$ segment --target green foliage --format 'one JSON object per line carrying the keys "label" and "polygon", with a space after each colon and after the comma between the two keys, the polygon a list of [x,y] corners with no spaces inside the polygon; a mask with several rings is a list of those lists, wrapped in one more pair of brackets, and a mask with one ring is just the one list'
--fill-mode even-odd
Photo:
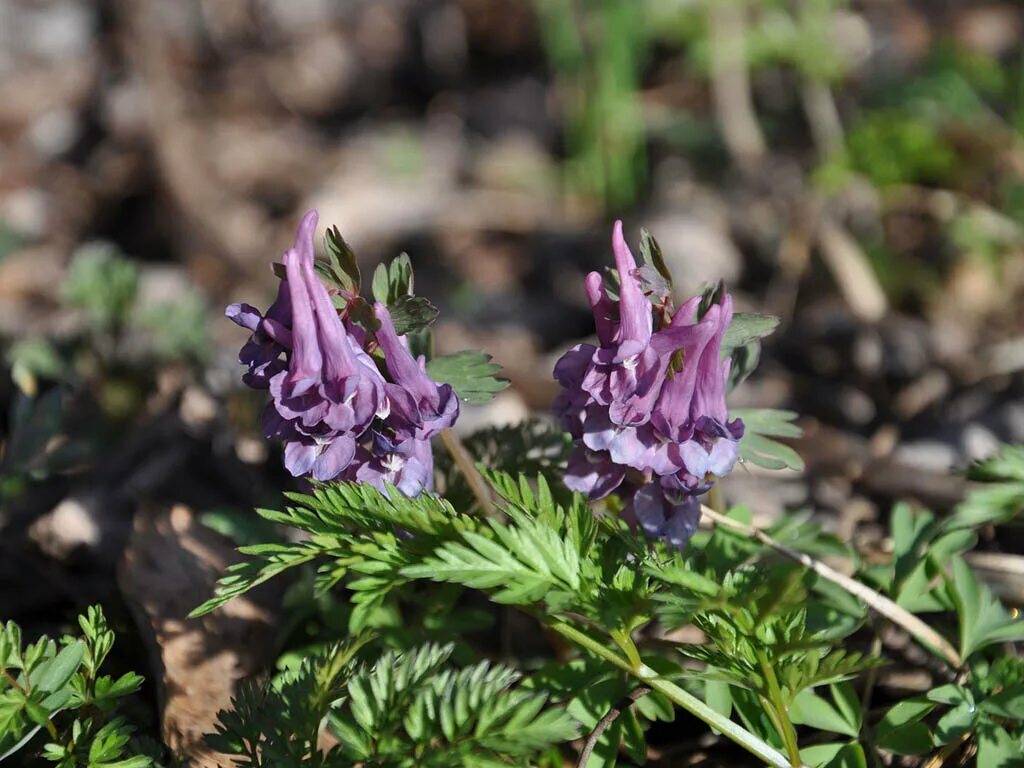
{"label": "green foliage", "polygon": [[501,366],[492,362],[491,355],[481,352],[469,350],[432,358],[427,364],[426,371],[435,381],[451,384],[462,401],[472,404],[483,404],[488,402],[499,392],[506,388],[509,384],[508,380],[495,375],[501,370]]}
{"label": "green foliage", "polygon": [[414,280],[411,261],[407,254],[403,253],[389,264],[380,263],[374,271],[372,282],[372,290],[374,299],[389,307],[393,305],[402,298],[414,295]]}
{"label": "green foliage", "polygon": [[1024,685],[1019,682],[999,684],[992,691],[979,684],[982,676],[975,676],[968,685],[949,683],[933,688],[923,696],[901,701],[889,709],[879,723],[876,736],[880,747],[897,755],[919,755],[972,736],[976,736],[978,747],[978,766],[1017,766],[1023,764],[1021,747],[1024,741]]}
{"label": "green foliage", "polygon": [[[387,651],[371,664],[358,664],[353,659],[362,642],[358,640],[346,645],[336,645],[272,683],[245,685],[233,702],[232,710],[219,712],[216,733],[206,736],[211,748],[237,757],[236,764],[256,768],[275,766],[347,766],[355,764],[377,767],[527,765],[536,753],[577,735],[577,726],[562,708],[545,706],[547,697],[517,685],[520,675],[508,667],[484,662],[458,670],[449,664],[453,646],[428,645],[402,653]],[[323,720],[341,742],[325,752],[316,749]]]}
{"label": "green foliage", "polygon": [[639,192],[645,176],[645,125],[638,101],[639,79],[650,43],[645,27],[643,6],[631,0],[611,0],[578,6],[570,0],[535,0],[544,49],[554,73],[563,111],[566,150],[565,177],[570,191],[604,204],[609,209],[621,208],[632,202]]}
{"label": "green foliage", "polygon": [[138,325],[148,333],[152,353],[161,360],[170,361],[190,360],[200,362],[207,360],[211,352],[211,341],[206,330],[206,320],[210,311],[206,301],[196,293],[188,292],[178,297],[172,302],[161,302],[151,306],[141,307],[138,312]]}
{"label": "green foliage", "polygon": [[22,392],[29,397],[35,397],[39,388],[39,379],[59,380],[66,369],[66,364],[52,344],[44,338],[28,338],[16,342],[6,351],[5,360],[11,367],[11,378]]}
{"label": "green foliage", "polygon": [[[689,657],[699,659],[708,666],[702,676],[746,689],[769,700],[779,698],[779,703],[789,708],[800,693],[815,686],[838,683],[877,663],[859,654],[835,647],[834,627],[812,628],[808,622],[808,605],[813,601],[807,592],[806,575],[798,569],[761,569],[746,567],[730,572],[712,599],[705,599],[696,604],[691,620],[709,637],[710,644],[681,646],[680,650]],[[844,710],[843,717],[851,717],[845,702],[837,705]],[[672,620],[677,614],[670,610],[665,620]],[[670,606],[676,596],[669,595]]]}
{"label": "green foliage", "polygon": [[[501,467],[507,474],[531,476],[543,475],[557,476],[563,473],[572,444],[571,438],[550,422],[533,418],[516,425],[487,428],[474,433],[463,440],[467,452],[483,467]],[[434,458],[442,480],[443,495],[458,509],[471,509],[476,501],[463,474],[447,452],[439,452]],[[560,495],[560,501],[566,500],[565,489],[559,484],[551,491]]]}
{"label": "green foliage", "polygon": [[779,325],[779,318],[774,316],[749,313],[735,313],[722,341],[721,351],[723,360],[731,355],[736,349],[747,346],[771,335]]}
{"label": "green foliage", "polygon": [[[981,526],[1010,522],[1024,505],[1024,453],[1020,446],[1008,446],[994,458],[976,464],[968,474],[978,482],[950,515],[939,519],[926,510],[916,512],[905,504],[897,504],[890,513],[893,548],[893,566],[870,566],[863,571],[866,579],[880,587],[901,606],[915,612],[959,611],[961,620],[973,625],[966,629],[969,637],[962,637],[962,650],[972,646],[986,634],[975,623],[983,616],[1001,626],[1005,617],[985,586],[978,583],[959,557],[977,543],[975,529]],[[951,563],[954,579],[948,579]]]}
{"label": "green foliage", "polygon": [[358,295],[361,289],[361,274],[355,254],[351,248],[342,236],[336,225],[328,228],[325,234],[325,245],[328,258],[326,263],[318,262],[315,266],[316,270],[329,287],[334,287],[344,292]]}
{"label": "green foliage", "polygon": [[736,313],[722,341],[722,358],[731,358],[728,383],[729,390],[733,389],[750,376],[759,364],[762,345],[762,339],[772,334],[778,325],[779,319],[773,316],[742,313]]}
{"label": "green foliage", "polygon": [[952,558],[953,579],[948,582],[950,596],[956,607],[959,620],[960,640],[960,655],[965,658],[993,643],[1024,639],[1024,620],[1012,617],[984,584],[980,583],[975,575],[960,556]]}
{"label": "green foliage", "polygon": [[955,167],[956,157],[935,126],[929,121],[919,116],[899,110],[881,110],[864,115],[851,127],[847,136],[847,161],[851,169],[865,175],[877,186],[913,183],[937,183],[947,179]]}
{"label": "green foliage", "polygon": [[81,639],[66,637],[57,642],[45,637],[23,647],[21,629],[11,621],[0,628],[0,761],[17,753],[23,758],[28,747],[48,736],[41,748],[42,756],[64,768],[146,768],[153,763],[150,755],[128,755],[133,728],[121,717],[112,717],[122,699],[136,692],[142,684],[142,677],[129,672],[118,678],[100,674],[100,668],[114,644],[114,635],[99,607],[91,607],[79,619],[82,635]]}
{"label": "green foliage", "polygon": [[10,476],[39,473],[45,470],[50,454],[48,447],[50,440],[60,432],[64,421],[62,393],[58,387],[37,398],[20,395],[14,399],[10,419],[10,430],[4,445],[3,460],[0,464],[0,476]]}
{"label": "green foliage", "polygon": [[[395,588],[408,582],[400,570],[405,566],[417,563],[456,531],[480,529],[479,519],[457,513],[446,500],[428,494],[410,500],[393,488],[386,495],[367,485],[340,483],[318,486],[309,494],[288,494],[296,506],[289,506],[282,512],[262,509],[257,512],[269,522],[284,524],[308,534],[306,541],[257,545],[240,548],[251,558],[228,568],[228,574],[219,581],[214,597],[193,611],[193,616],[208,613],[236,596],[291,568],[320,559],[327,560],[318,570],[317,587],[322,591],[333,587],[350,573],[360,575],[347,586],[355,592],[353,599],[356,605],[353,621],[356,627]],[[396,528],[408,533],[413,538],[400,544]]]}
{"label": "green foliage", "polygon": [[[414,279],[410,257],[403,253],[388,265],[380,263],[373,274],[372,287],[374,299],[387,307],[398,335],[415,334],[425,331],[431,325],[438,315],[438,309],[425,298],[414,295]],[[373,327],[377,327],[374,319]]]}
{"label": "green foliage", "polygon": [[1024,445],[1006,446],[996,457],[980,462],[973,466],[968,474],[970,478],[984,484],[971,490],[964,502],[958,506],[957,518],[965,528],[989,524],[1008,522],[1024,509]]}
{"label": "green foliage", "polygon": [[771,409],[732,409],[730,416],[744,420],[745,431],[740,446],[741,459],[752,463],[764,468],[777,470],[787,468],[800,471],[805,467],[802,458],[790,447],[771,438],[779,437],[788,438],[796,438],[801,436],[802,430],[793,423],[798,416],[795,412]]}
{"label": "green foliage", "polygon": [[656,272],[667,284],[670,289],[673,282],[673,278],[660,246],[656,240],[646,228],[641,228],[640,255],[643,264],[651,266]]}
{"label": "green foliage", "polygon": [[458,670],[446,666],[452,647],[428,646],[403,655],[386,653],[371,667],[364,667],[349,681],[347,698],[330,718],[331,727],[342,740],[343,749],[349,757],[368,766],[430,766],[525,765],[530,757],[552,745],[574,738],[578,727],[562,708],[546,707],[546,696],[515,686],[520,674],[507,667],[483,662]]}
{"label": "green foliage", "polygon": [[[484,470],[495,497],[495,517],[470,516],[437,495],[406,498],[392,488],[385,494],[363,485],[339,483],[318,486],[309,494],[292,494],[284,511],[260,510],[263,519],[298,531],[302,535],[242,549],[249,557],[222,580],[215,597],[196,612],[206,612],[260,582],[300,565],[316,568],[315,585],[322,593],[340,586],[349,591],[349,631],[375,626],[397,646],[372,664],[345,667],[345,693],[336,693],[328,720],[342,744],[322,759],[369,765],[525,765],[570,730],[570,716],[589,729],[640,683],[656,688],[624,711],[597,741],[591,764],[613,766],[624,756],[641,763],[646,753],[645,730],[653,720],[672,719],[675,705],[686,708],[776,766],[786,765],[777,749],[815,766],[862,766],[875,756],[861,737],[870,728],[881,750],[914,755],[967,739],[1000,760],[1019,739],[1024,666],[1001,661],[995,646],[1024,634],[959,556],[974,544],[973,523],[1005,520],[1005,513],[974,499],[943,520],[899,505],[893,512],[893,563],[863,569],[865,576],[903,606],[958,613],[965,680],[895,705],[878,721],[867,719],[856,682],[883,659],[849,648],[848,638],[861,631],[868,613],[859,599],[797,563],[781,562],[772,546],[723,526],[695,536],[696,546],[685,557],[661,543],[647,542],[616,516],[614,504],[596,514],[579,494],[553,493],[544,473],[560,466],[562,446],[536,424],[516,430],[494,430],[474,439],[488,465],[509,460],[540,470],[531,476]],[[419,614],[436,633],[466,591],[482,592],[492,603],[517,606],[587,653],[567,663],[546,664],[520,686],[506,668],[473,663],[471,649],[460,670],[447,666],[455,645],[410,647],[408,617]],[[767,534],[793,550],[816,555],[850,555],[850,549],[801,516],[794,516],[769,527]],[[655,626],[670,631],[691,623],[708,638],[701,644],[645,644]],[[975,471],[998,484],[1016,475],[1016,453],[1012,450]],[[430,590],[447,590],[434,611],[413,610]],[[802,745],[804,733],[831,735]],[[738,507],[729,515],[746,522],[750,514]],[[704,694],[698,700],[674,681]],[[565,709],[542,710],[547,699]]]}
{"label": "green foliage", "polygon": [[74,254],[62,290],[65,301],[70,305],[83,310],[94,324],[101,330],[114,331],[126,325],[131,308],[135,300],[138,280],[138,271],[135,264],[110,245],[95,243],[82,247]]}
{"label": "green foliage", "polygon": [[354,668],[353,658],[366,639],[358,638],[346,643],[334,645],[317,656],[304,659],[298,667],[273,681],[244,683],[232,701],[232,708],[218,713],[216,732],[205,737],[211,748],[236,757],[234,765],[261,768],[302,766],[319,767],[351,765],[342,756],[338,747],[322,753],[318,747],[322,722],[345,691]]}

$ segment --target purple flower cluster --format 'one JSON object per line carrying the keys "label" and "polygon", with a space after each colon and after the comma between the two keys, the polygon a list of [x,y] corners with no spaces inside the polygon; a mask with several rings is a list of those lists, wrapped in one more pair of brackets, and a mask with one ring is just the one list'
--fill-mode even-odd
{"label": "purple flower cluster", "polygon": [[637,265],[623,237],[621,222],[615,224],[612,245],[620,281],[618,301],[613,301],[605,289],[600,273],[592,272],[586,278],[585,289],[594,314],[599,346],[580,344],[568,351],[557,363],[553,374],[563,389],[553,406],[565,429],[571,433],[576,446],[570,460],[565,483],[597,500],[626,485],[635,489],[626,511],[650,536],[664,537],[677,546],[684,545],[696,528],[701,513],[697,496],[710,488],[715,478],[729,473],[738,459],[738,442],[744,433],[741,420],[729,422],[725,396],[730,360],[721,361],[721,341],[732,319],[732,298],[727,294],[697,319],[701,298],[694,297],[673,312],[665,305],[656,314],[637,275]]}
{"label": "purple flower cluster", "polygon": [[[388,482],[410,497],[432,487],[433,461],[431,438],[456,421],[460,406],[451,385],[435,383],[425,372],[423,359],[414,359],[405,338],[397,334],[387,309],[378,302],[373,309],[380,328],[372,335],[340,317],[327,289],[315,274],[313,237],[318,219],[316,211],[309,211],[301,221],[293,248],[282,256],[286,277],[281,281],[276,300],[264,315],[247,303],[228,306],[226,316],[253,334],[240,350],[239,361],[249,368],[243,379],[250,387],[268,390],[271,397],[261,420],[265,435],[283,440],[285,468],[294,476],[310,475],[320,482],[336,478],[370,483],[383,490]],[[383,372],[366,349],[374,342],[385,358]]]}

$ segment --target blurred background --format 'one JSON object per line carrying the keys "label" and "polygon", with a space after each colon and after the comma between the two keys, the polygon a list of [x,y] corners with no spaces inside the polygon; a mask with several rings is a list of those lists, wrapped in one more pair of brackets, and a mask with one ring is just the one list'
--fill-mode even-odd
{"label": "blurred background", "polygon": [[[734,393],[734,403],[799,411],[805,437],[792,442],[808,464],[802,472],[736,471],[725,491],[765,520],[791,509],[813,509],[846,538],[876,544],[890,503],[907,497],[942,512],[962,497],[964,481],[954,470],[1024,437],[1024,11],[1019,2],[919,0],[0,0],[0,614],[44,630],[81,605],[98,599],[133,602],[141,576],[119,563],[142,513],[178,504],[228,534],[251,506],[274,503],[289,480],[257,427],[261,396],[242,390],[236,355],[245,334],[221,316],[230,300],[266,306],[276,283],[270,265],[291,242],[299,216],[313,206],[353,244],[366,274],[381,260],[409,252],[420,292],[443,310],[436,329],[439,349],[482,348],[502,362],[513,385],[488,407],[465,412],[460,428],[515,422],[546,411],[555,392],[549,371],[561,352],[593,331],[581,285],[584,273],[610,263],[610,222],[622,216],[633,244],[645,225],[660,242],[682,294],[724,278],[743,310],[778,314],[783,325],[763,351],[761,370]],[[161,547],[186,534],[172,524]],[[997,546],[1024,552],[1020,538]]]}

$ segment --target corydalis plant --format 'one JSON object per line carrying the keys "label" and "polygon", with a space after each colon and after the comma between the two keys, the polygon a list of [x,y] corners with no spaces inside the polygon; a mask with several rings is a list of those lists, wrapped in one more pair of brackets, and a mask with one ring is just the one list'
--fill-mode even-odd
{"label": "corydalis plant", "polygon": [[599,345],[579,344],[558,360],[553,373],[563,389],[555,404],[555,412],[576,443],[565,478],[568,486],[596,500],[618,490],[628,501],[626,516],[634,518],[648,535],[665,537],[674,545],[683,547],[695,530],[701,513],[697,497],[712,486],[716,477],[727,475],[736,463],[745,426],[740,419],[729,420],[725,398],[731,359],[722,360],[723,338],[733,319],[732,298],[726,293],[713,297],[708,307],[699,295],[674,308],[668,291],[652,291],[654,302],[644,293],[648,285],[624,239],[621,222],[616,222],[612,242],[619,282],[617,302],[610,295],[599,272],[590,272],[584,285],[594,315]]}
{"label": "corydalis plant", "polygon": [[[319,218],[314,210],[302,218],[293,248],[283,255],[284,274],[275,303],[264,314],[246,303],[228,306],[226,316],[252,332],[238,358],[249,369],[242,379],[251,387],[268,390],[271,398],[261,419],[265,436],[283,440],[285,466],[293,476],[309,475],[320,482],[338,478],[370,483],[383,490],[389,483],[411,497],[432,487],[433,455],[430,440],[457,420],[460,404],[451,385],[436,382],[425,372],[426,360],[412,356],[407,338],[397,333],[388,308],[378,300],[370,317],[357,324],[355,308],[367,306],[357,291],[335,290],[343,305],[340,311],[315,270],[313,236]],[[379,350],[380,367],[371,353]]]}
{"label": "corydalis plant", "polygon": [[[796,436],[790,412],[744,410],[743,439],[725,407],[725,392],[757,365],[759,341],[775,327],[774,318],[736,313],[721,289],[673,308],[656,244],[646,235],[639,250],[647,264],[639,269],[617,233],[618,282],[587,278],[600,344],[576,348],[558,365],[564,391],[558,403],[580,458],[596,458],[595,478],[570,470],[569,483],[584,486],[591,496],[618,492],[641,524],[632,528],[612,515],[596,515],[585,495],[552,485],[547,478],[565,474],[565,437],[528,427],[468,438],[442,477],[445,497],[425,492],[412,497],[358,482],[319,483],[307,494],[290,494],[283,510],[259,509],[262,518],[297,535],[249,547],[194,615],[200,615],[289,570],[348,608],[347,632],[368,638],[359,667],[344,650],[330,650],[292,681],[238,699],[235,715],[223,715],[219,746],[268,766],[282,749],[315,765],[526,765],[548,768],[563,765],[574,720],[590,732],[577,747],[578,766],[615,765],[621,751],[636,765],[647,761],[646,725],[684,710],[773,768],[820,768],[888,762],[893,754],[946,756],[977,744],[979,766],[1010,765],[1021,753],[1024,693],[1019,667],[995,663],[996,647],[1024,636],[1024,624],[1011,617],[960,556],[977,541],[970,528],[1009,520],[1020,508],[1021,452],[1014,452],[978,469],[984,479],[999,481],[940,524],[931,516],[893,511],[894,560],[864,573],[887,596],[813,558],[825,554],[857,561],[857,552],[797,515],[787,515],[766,531],[751,526],[749,509],[711,513],[714,531],[698,531],[685,558],[676,547],[696,521],[699,495],[737,456],[771,469],[800,465],[793,451],[771,438]],[[500,386],[486,357],[472,352],[421,362],[408,350],[429,348],[415,329],[433,308],[412,294],[409,260],[400,258],[374,276],[374,296],[388,311],[360,302],[353,261],[333,265],[337,289],[322,271],[347,334],[378,361],[388,407],[356,442],[369,452],[375,434],[388,452],[406,440],[420,440],[451,413],[451,392],[427,384],[444,379],[462,399],[483,400]],[[881,662],[879,651],[859,655],[883,620],[899,625],[945,666],[927,697],[897,702],[874,728],[870,677],[858,688],[861,674]],[[516,606],[555,639],[550,654],[527,648],[535,672],[516,685],[512,673],[477,664],[468,628],[481,625],[459,606],[469,589],[497,604]],[[910,610],[956,613],[960,649]],[[430,678],[413,676],[444,655],[427,641],[457,643],[459,661]],[[678,629],[693,624],[707,640],[698,646],[666,642]],[[315,749],[324,727],[340,744],[328,753]],[[349,466],[370,467],[358,451]],[[580,653],[567,659],[566,643]]]}

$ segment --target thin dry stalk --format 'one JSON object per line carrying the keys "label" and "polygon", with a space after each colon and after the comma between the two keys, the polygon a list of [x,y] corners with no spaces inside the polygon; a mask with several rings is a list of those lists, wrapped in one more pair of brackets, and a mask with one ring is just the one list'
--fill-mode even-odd
{"label": "thin dry stalk", "polygon": [[820,576],[838,585],[862,601],[879,614],[901,627],[923,644],[933,649],[955,668],[961,667],[963,662],[955,648],[937,632],[917,617],[888,598],[860,582],[803,553],[795,551],[778,542],[759,529],[725,516],[702,504],[702,513],[716,524],[726,527],[756,540],[788,558],[800,563]]}
{"label": "thin dry stalk", "polygon": [[746,9],[738,3],[712,1],[708,9],[711,40],[711,81],[717,118],[725,142],[734,160],[744,170],[753,170],[764,158],[766,151],[765,141],[757,120],[752,97],[750,78],[745,56],[746,22]]}
{"label": "thin dry stalk", "polygon": [[476,466],[471,456],[459,437],[452,429],[445,429],[440,434],[441,438],[459,470],[465,478],[484,515],[500,520],[503,516],[496,507],[488,484]]}

